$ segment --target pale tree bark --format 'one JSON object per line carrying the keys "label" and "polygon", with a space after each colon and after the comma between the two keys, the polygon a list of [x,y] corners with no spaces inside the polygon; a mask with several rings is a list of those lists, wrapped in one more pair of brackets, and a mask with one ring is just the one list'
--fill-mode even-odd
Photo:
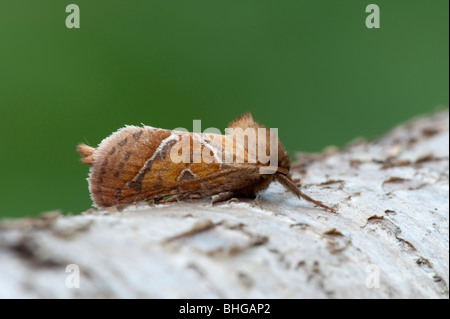
{"label": "pale tree bark", "polygon": [[[38,218],[3,221],[0,227],[0,297],[53,297],[70,298],[83,297],[280,298],[448,298],[449,264],[449,113],[445,111],[416,119],[396,128],[380,139],[370,142],[359,140],[341,150],[330,148],[320,154],[298,154],[300,162],[293,164],[293,178],[301,178],[303,193],[337,208],[336,215],[297,198],[275,183],[254,200],[233,201],[212,206],[207,199],[151,206],[145,205],[130,207],[120,212],[115,210],[89,211],[77,216],[64,216],[54,213],[46,214]],[[68,264],[76,264],[74,272],[65,272]],[[75,282],[79,268],[79,288],[70,288]]]}

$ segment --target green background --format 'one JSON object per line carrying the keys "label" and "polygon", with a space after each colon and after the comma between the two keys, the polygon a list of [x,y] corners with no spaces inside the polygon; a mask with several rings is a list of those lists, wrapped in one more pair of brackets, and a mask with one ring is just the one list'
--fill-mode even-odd
{"label": "green background", "polygon": [[[192,119],[201,119],[203,128],[216,127],[223,130],[232,119],[245,111],[251,111],[256,119],[270,127],[278,127],[281,140],[292,155],[296,150],[317,151],[330,144],[342,145],[358,136],[374,137],[381,134],[399,122],[448,104],[449,4],[447,0],[419,1],[368,1],[356,0],[334,1],[250,1],[244,0],[208,1],[108,1],[76,0],[72,2],[43,0],[35,1],[9,0],[0,2],[0,37],[1,193],[0,216],[27,216],[54,209],[76,213],[86,210],[91,204],[86,180],[88,167],[80,163],[74,146],[81,141],[96,146],[103,138],[126,124],[141,124],[167,128],[184,127],[192,130]],[[367,29],[365,6],[373,2],[379,5],[381,12],[381,29]],[[74,2],[80,7],[81,29],[67,29],[65,6]]]}

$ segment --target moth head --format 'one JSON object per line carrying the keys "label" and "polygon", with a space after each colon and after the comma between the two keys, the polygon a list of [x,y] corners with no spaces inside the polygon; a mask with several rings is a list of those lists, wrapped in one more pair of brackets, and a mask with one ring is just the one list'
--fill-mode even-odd
{"label": "moth head", "polygon": [[[248,128],[253,128],[257,131],[258,128],[266,128],[266,154],[270,154],[270,150],[271,146],[270,141],[271,141],[270,134],[270,130],[263,125],[255,121],[252,116],[251,113],[247,112],[242,115],[230,123],[229,126],[231,128],[240,128],[244,130]],[[278,173],[288,174],[285,172],[289,172],[291,164],[290,159],[288,154],[285,150],[283,145],[277,136],[276,142],[277,140],[278,152],[278,167],[283,169],[278,171]]]}

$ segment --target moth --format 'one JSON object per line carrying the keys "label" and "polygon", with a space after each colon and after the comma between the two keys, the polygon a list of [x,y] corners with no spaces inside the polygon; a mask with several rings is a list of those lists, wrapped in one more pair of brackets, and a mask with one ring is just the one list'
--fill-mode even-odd
{"label": "moth", "polygon": [[[335,212],[333,208],[311,198],[299,189],[289,172],[291,164],[289,157],[278,137],[272,138],[264,126],[255,121],[250,113],[245,113],[229,124],[229,128],[237,131],[250,129],[255,131],[258,141],[264,141],[266,154],[275,147],[277,154],[277,166],[275,167],[258,159],[251,161],[251,154],[254,150],[248,139],[239,139],[233,134],[220,135],[216,134],[196,133],[162,129],[151,127],[126,126],[103,140],[96,149],[84,144],[77,145],[77,150],[82,157],[81,161],[91,167],[88,180],[91,197],[96,207],[103,208],[114,206],[122,207],[136,202],[153,200],[158,203],[211,197],[213,203],[225,201],[234,197],[255,197],[257,193],[265,189],[275,180],[282,184],[289,192],[327,210]],[[188,152],[173,151],[174,147],[182,145],[182,151]]]}

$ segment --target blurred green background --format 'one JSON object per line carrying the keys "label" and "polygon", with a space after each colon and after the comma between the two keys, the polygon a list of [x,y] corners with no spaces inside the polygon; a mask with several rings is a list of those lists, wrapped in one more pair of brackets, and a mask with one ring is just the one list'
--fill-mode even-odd
{"label": "blurred green background", "polygon": [[[96,146],[103,138],[126,124],[144,124],[166,128],[184,127],[192,130],[192,119],[202,119],[202,128],[215,127],[223,130],[232,119],[245,111],[251,111],[256,119],[270,127],[278,127],[281,140],[292,155],[296,150],[317,151],[330,144],[342,145],[358,136],[374,137],[381,134],[399,122],[448,104],[449,18],[449,2],[445,0],[421,1],[365,1],[359,0],[331,1],[268,1],[258,0],[196,1],[98,1],[76,0],[72,2],[43,0],[35,1],[0,1],[0,17],[1,201],[0,216],[31,216],[49,210],[78,213],[91,207],[87,182],[88,167],[80,163],[74,146],[81,141]],[[377,3],[381,11],[381,29],[366,29],[366,5]],[[65,8],[70,2],[80,6],[81,29],[67,29]]]}

